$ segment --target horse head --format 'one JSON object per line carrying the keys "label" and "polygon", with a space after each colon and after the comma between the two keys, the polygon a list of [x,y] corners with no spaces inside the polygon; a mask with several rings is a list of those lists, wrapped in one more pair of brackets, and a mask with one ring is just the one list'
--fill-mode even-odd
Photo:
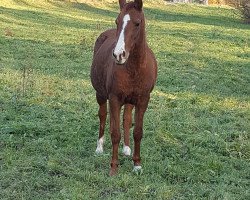
{"label": "horse head", "polygon": [[135,0],[132,2],[126,3],[126,0],[119,0],[120,10],[120,12],[115,22],[116,22],[117,28],[116,41],[116,45],[113,51],[113,57],[114,57],[117,64],[124,64],[127,60],[129,57],[130,53],[133,49],[138,41],[139,40],[141,31],[145,29],[145,22],[144,15],[142,9],[143,3],[142,5],[142,0]]}

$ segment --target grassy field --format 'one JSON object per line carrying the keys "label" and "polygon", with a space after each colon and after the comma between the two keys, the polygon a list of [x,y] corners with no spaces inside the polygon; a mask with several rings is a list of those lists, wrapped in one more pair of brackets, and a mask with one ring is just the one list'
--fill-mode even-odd
{"label": "grassy field", "polygon": [[118,9],[117,1],[83,1],[74,2],[55,0],[1,0],[0,5],[0,199],[168,199],[250,199],[250,46],[250,26],[242,23],[233,9],[226,7],[210,7],[195,5],[178,5],[166,4],[162,1],[146,1],[144,10],[147,20],[147,29],[148,41],[158,60],[159,70],[157,85],[152,93],[151,100],[145,119],[144,136],[142,143],[142,161],[144,172],[140,177],[132,173],[132,159],[120,156],[120,173],[115,177],[108,177],[111,145],[107,127],[106,135],[105,154],[101,156],[95,156],[95,152],[98,129],[97,105],[95,101],[95,93],[90,83],[89,75],[94,41],[101,32],[115,26],[114,22]]}

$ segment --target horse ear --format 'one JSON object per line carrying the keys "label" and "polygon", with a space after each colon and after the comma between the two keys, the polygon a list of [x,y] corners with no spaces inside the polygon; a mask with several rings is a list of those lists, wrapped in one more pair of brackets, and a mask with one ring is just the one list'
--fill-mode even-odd
{"label": "horse ear", "polygon": [[135,1],[135,5],[136,9],[141,10],[142,10],[143,4],[142,0],[135,0],[134,3]]}
{"label": "horse ear", "polygon": [[126,4],[126,0],[119,0],[120,9],[122,9],[125,4]]}

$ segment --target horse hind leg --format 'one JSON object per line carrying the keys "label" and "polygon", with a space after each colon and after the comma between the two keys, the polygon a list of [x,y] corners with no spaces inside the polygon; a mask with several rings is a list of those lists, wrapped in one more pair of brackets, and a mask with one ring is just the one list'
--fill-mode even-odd
{"label": "horse hind leg", "polygon": [[124,107],[123,120],[124,138],[123,154],[126,156],[130,156],[131,155],[130,142],[130,129],[132,125],[132,111],[134,107],[134,106],[130,104],[126,104]]}
{"label": "horse hind leg", "polygon": [[101,97],[97,95],[96,94],[96,98],[99,105],[99,109],[98,114],[100,122],[99,127],[99,136],[97,142],[96,154],[101,154],[103,153],[104,137],[104,131],[106,122],[107,112],[107,99]]}

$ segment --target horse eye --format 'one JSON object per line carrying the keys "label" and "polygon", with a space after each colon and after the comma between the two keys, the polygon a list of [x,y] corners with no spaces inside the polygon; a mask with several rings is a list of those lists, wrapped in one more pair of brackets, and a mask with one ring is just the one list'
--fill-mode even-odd
{"label": "horse eye", "polygon": [[137,27],[141,24],[138,22],[134,24],[136,25],[135,26]]}

